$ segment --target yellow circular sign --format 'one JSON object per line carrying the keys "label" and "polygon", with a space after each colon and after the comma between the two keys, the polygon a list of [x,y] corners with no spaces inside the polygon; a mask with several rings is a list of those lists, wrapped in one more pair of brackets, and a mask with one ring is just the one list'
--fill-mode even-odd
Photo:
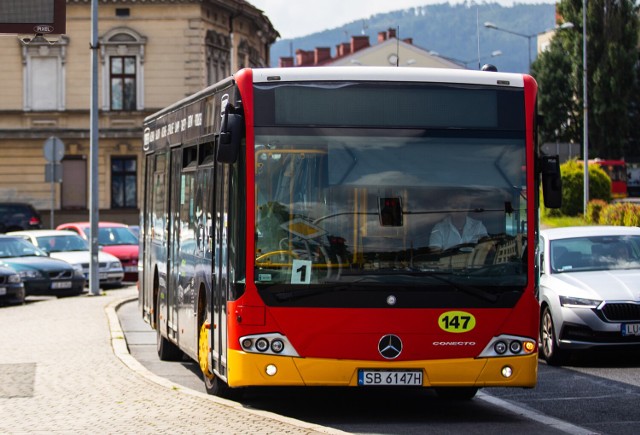
{"label": "yellow circular sign", "polygon": [[475,328],[476,324],[475,318],[471,313],[460,311],[449,311],[440,315],[438,322],[439,327],[446,332],[457,333],[469,332]]}

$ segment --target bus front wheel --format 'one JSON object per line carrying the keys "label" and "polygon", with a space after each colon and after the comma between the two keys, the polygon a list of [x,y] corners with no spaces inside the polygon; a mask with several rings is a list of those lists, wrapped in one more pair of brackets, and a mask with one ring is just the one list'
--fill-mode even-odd
{"label": "bus front wheel", "polygon": [[209,355],[210,349],[209,344],[210,342],[209,337],[210,329],[206,323],[202,322],[199,329],[198,346],[198,360],[202,373],[206,391],[209,394],[228,399],[238,399],[240,396],[240,391],[229,387],[225,382],[214,374],[209,366]]}
{"label": "bus front wheel", "polygon": [[474,398],[479,388],[473,387],[439,387],[434,389],[439,398],[447,400],[470,400]]}

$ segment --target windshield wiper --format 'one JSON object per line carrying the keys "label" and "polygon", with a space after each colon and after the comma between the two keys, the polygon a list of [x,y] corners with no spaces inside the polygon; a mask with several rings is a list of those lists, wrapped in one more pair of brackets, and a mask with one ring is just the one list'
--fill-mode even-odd
{"label": "windshield wiper", "polygon": [[303,290],[291,291],[286,291],[272,294],[276,300],[282,302],[296,300],[316,295],[333,292],[347,290],[351,286],[341,285],[339,286],[333,286],[318,288],[311,288]]}
{"label": "windshield wiper", "polygon": [[[483,290],[479,288],[456,282],[443,277],[440,273],[426,271],[403,271],[403,275],[418,276],[426,276],[447,284],[453,287],[457,290],[487,301],[494,303],[498,301],[498,296]],[[347,285],[342,285],[317,288],[312,288],[301,290],[286,291],[272,294],[276,300],[282,302],[296,300],[316,295],[346,290],[355,288],[350,284],[367,282],[364,278]],[[387,283],[376,283],[381,284],[380,288],[387,288]],[[373,290],[372,286],[361,289],[368,291]]]}
{"label": "windshield wiper", "polygon": [[492,293],[490,293],[479,288],[453,281],[444,277],[442,272],[426,271],[414,271],[409,273],[410,275],[421,276],[427,276],[450,285],[456,289],[463,292],[487,301],[494,303],[498,301],[498,296]]}

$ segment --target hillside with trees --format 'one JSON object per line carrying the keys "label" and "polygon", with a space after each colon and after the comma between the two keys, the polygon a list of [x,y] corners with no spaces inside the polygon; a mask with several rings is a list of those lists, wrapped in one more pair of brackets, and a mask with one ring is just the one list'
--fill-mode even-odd
{"label": "hillside with trees", "polygon": [[296,49],[311,50],[317,47],[331,47],[334,56],[336,45],[350,40],[351,36],[364,34],[368,35],[372,44],[376,42],[378,32],[393,28],[398,30],[400,39],[413,38],[413,44],[426,50],[436,52],[440,55],[469,63],[468,67],[472,68],[477,64],[478,48],[482,59],[499,49],[503,55],[491,58],[490,63],[495,64],[500,71],[511,72],[527,72],[529,57],[527,50],[531,38],[531,60],[536,58],[536,37],[528,38],[490,29],[484,27],[484,22],[491,22],[501,28],[525,35],[534,35],[555,26],[555,3],[525,4],[516,4],[508,7],[493,3],[484,3],[466,2],[458,4],[445,3],[412,8],[374,15],[344,24],[343,26],[292,39],[279,40],[271,47],[271,64],[276,67],[280,57],[295,55]]}

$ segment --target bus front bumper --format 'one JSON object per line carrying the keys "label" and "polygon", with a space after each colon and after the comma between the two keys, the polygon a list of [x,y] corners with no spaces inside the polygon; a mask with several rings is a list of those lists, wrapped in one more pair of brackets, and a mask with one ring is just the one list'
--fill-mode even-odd
{"label": "bus front bumper", "polygon": [[510,357],[427,360],[421,361],[400,361],[396,362],[378,361],[339,360],[280,356],[248,353],[229,349],[228,360],[227,384],[231,387],[260,386],[332,386],[353,387],[358,386],[358,378],[359,370],[422,370],[422,387],[522,387],[531,388],[536,385],[538,361],[537,352],[529,355]]}

